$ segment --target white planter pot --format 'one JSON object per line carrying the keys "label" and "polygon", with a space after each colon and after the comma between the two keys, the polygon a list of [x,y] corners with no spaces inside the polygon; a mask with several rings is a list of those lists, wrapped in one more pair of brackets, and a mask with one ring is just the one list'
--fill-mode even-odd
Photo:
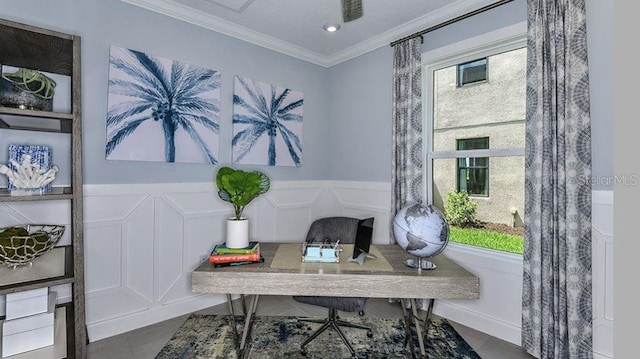
{"label": "white planter pot", "polygon": [[249,246],[249,222],[247,218],[242,218],[239,220],[230,217],[227,221],[227,229],[226,246],[229,248],[243,248]]}

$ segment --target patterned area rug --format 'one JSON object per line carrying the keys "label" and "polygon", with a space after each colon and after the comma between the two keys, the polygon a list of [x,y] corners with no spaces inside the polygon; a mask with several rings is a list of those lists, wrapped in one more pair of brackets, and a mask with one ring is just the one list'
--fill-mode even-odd
{"label": "patterned area rug", "polygon": [[[351,358],[348,350],[334,330],[328,329],[307,345],[308,353],[304,358],[300,353],[300,344],[321,324],[298,322],[295,317],[262,316],[257,317],[254,324],[249,359],[309,358],[307,359],[328,359]],[[228,323],[228,316],[214,315],[198,315],[192,314],[155,358],[157,359],[198,358],[238,358],[234,349],[233,333]],[[380,359],[385,358],[420,358],[420,353],[417,338],[413,339],[414,353],[404,346],[405,330],[404,321],[399,319],[385,319],[350,317],[344,319],[354,322],[360,322],[373,327],[373,338],[368,338],[365,330],[344,328],[344,332],[358,354],[358,358]],[[434,320],[430,328],[426,346],[428,359],[481,359],[478,355],[445,319]],[[238,326],[239,336],[242,328]]]}

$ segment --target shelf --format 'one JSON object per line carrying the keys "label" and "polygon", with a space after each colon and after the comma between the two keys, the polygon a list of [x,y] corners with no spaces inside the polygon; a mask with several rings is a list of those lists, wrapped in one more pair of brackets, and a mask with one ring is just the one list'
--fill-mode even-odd
{"label": "shelf", "polygon": [[34,260],[31,266],[11,268],[4,266],[0,266],[0,295],[34,289],[72,283],[74,281],[73,274],[73,251],[71,245],[55,247],[49,252]]}
{"label": "shelf", "polygon": [[[73,333],[72,329],[74,324],[73,319],[73,307],[72,303],[64,303],[56,306],[54,330],[54,345],[7,357],[4,359],[59,359],[68,358],[67,353],[73,353],[74,344]],[[3,327],[0,324],[0,336]],[[0,317],[2,321],[5,317]],[[1,341],[0,343],[0,353],[1,351]]]}
{"label": "shelf", "polygon": [[17,108],[8,107],[0,106],[0,114],[4,114],[20,116],[33,117],[41,118],[45,119],[64,120],[73,120],[73,115],[69,113],[57,112],[46,111],[36,110],[29,110]]}
{"label": "shelf", "polygon": [[73,191],[71,187],[52,187],[51,191],[40,195],[16,196],[12,196],[8,191],[6,187],[0,189],[0,202],[18,202],[31,201],[54,200],[67,200],[73,198]]}
{"label": "shelf", "polygon": [[34,110],[30,110],[0,106],[0,129],[27,130],[62,133],[71,133],[73,129],[73,114],[68,113],[44,111]]}

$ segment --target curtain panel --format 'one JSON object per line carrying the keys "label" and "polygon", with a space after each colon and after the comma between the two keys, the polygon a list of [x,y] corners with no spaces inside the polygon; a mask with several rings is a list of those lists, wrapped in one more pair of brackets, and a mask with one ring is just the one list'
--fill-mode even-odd
{"label": "curtain panel", "polygon": [[585,0],[528,0],[528,36],[525,195],[525,242],[523,280],[522,347],[537,358],[592,358],[592,329],[591,178],[591,140],[589,86],[586,32]]}
{"label": "curtain panel", "polygon": [[422,203],[423,198],[423,181],[422,120],[422,86],[421,51],[422,37],[415,37],[402,42],[394,46],[392,109],[393,114],[392,145],[392,188],[391,221],[399,209],[407,204],[414,203]]}

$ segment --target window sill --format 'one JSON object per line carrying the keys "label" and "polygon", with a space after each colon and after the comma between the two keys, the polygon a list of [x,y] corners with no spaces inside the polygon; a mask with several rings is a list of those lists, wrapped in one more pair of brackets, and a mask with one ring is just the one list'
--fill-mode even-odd
{"label": "window sill", "polygon": [[449,242],[443,253],[449,257],[461,263],[480,266],[493,269],[502,272],[516,272],[520,273],[522,271],[523,259],[522,255],[473,246],[453,242]]}

